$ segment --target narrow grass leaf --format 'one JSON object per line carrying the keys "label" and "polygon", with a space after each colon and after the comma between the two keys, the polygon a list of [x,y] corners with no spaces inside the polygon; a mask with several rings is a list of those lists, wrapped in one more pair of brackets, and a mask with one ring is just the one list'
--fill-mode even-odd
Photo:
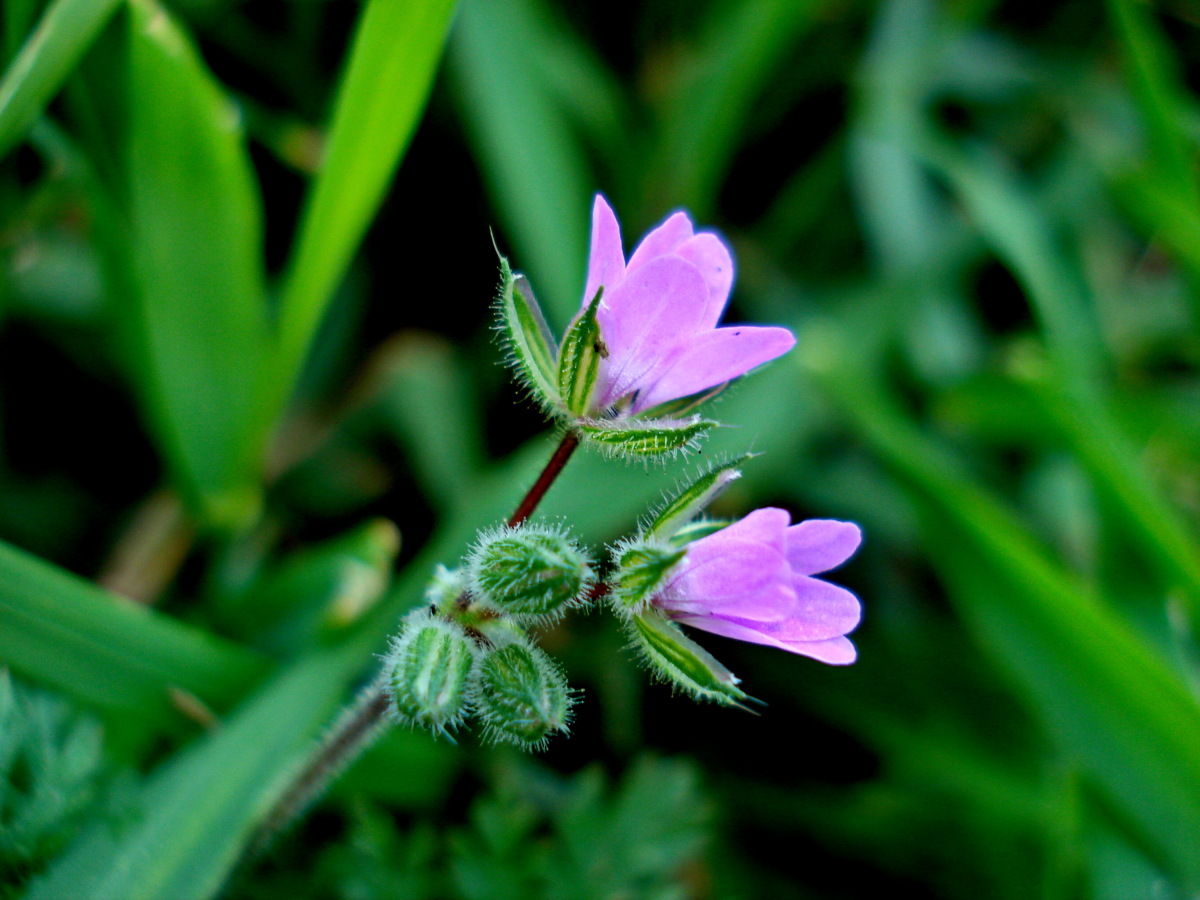
{"label": "narrow grass leaf", "polygon": [[994,650],[997,663],[1012,674],[1047,727],[1164,865],[1194,889],[1200,882],[1200,796],[1179,786],[1200,783],[1200,707],[1181,680],[1115,613],[1100,604],[1075,580],[1048,561],[1020,524],[988,494],[957,473],[955,466],[893,410],[876,386],[850,376],[826,371],[820,376],[861,435],[911,490],[934,527],[929,533],[933,561],[945,575],[962,614],[982,646]]}
{"label": "narrow grass leaf", "polygon": [[217,711],[228,707],[265,673],[266,662],[256,654],[142,606],[120,599],[69,573],[10,546],[0,543],[0,661],[25,677],[58,690],[80,703],[136,719],[153,728],[181,723],[180,712],[172,706],[172,690],[183,690]]}
{"label": "narrow grass leaf", "polygon": [[561,113],[559,91],[550,84],[553,74],[530,62],[549,38],[539,19],[539,9],[528,0],[467,0],[463,5],[451,42],[450,61],[463,123],[524,270],[528,272],[554,322],[565,323],[578,308],[584,269],[591,176],[582,147]]}
{"label": "narrow grass leaf", "polygon": [[370,0],[362,13],[336,103],[324,158],[308,199],[282,293],[279,317],[279,355],[276,367],[276,395],[272,398],[275,409],[285,403],[304,363],[309,345],[337,286],[342,279],[418,123],[430,89],[455,4],[453,0],[410,2],[403,0]]}
{"label": "narrow grass leaf", "polygon": [[[0,156],[6,155],[36,121],[118,5],[118,0],[56,0],[47,9],[36,29],[28,38],[0,82]],[[5,25],[12,25],[16,15],[6,19]]]}

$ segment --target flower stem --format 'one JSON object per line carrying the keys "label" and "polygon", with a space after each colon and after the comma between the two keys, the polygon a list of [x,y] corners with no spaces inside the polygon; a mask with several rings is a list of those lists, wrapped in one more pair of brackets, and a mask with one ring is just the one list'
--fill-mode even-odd
{"label": "flower stem", "polygon": [[537,480],[527,493],[507,523],[511,528],[521,524],[533,513],[580,443],[580,438],[574,430],[567,430],[555,452],[539,476]]}
{"label": "flower stem", "polygon": [[279,833],[299,817],[340,772],[373,742],[386,722],[390,704],[385,678],[380,677],[362,691],[354,703],[345,709],[329,730],[318,750],[308,761],[259,827],[249,846],[248,855],[252,857],[262,852]]}
{"label": "flower stem", "polygon": [[[274,837],[301,815],[305,810],[339,773],[372,743],[387,722],[390,705],[385,679],[380,677],[361,693],[356,701],[344,711],[330,729],[321,745],[292,781],[291,785],[272,809],[257,831],[251,843],[249,853],[252,857],[262,851]],[[508,521],[509,526],[519,525],[533,513],[580,443],[580,437],[573,431],[568,430],[550,460]]]}

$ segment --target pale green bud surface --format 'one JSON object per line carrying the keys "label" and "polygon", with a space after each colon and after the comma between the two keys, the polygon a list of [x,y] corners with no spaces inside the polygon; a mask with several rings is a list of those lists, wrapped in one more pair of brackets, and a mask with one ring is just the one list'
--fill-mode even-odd
{"label": "pale green bud surface", "polygon": [[569,606],[583,600],[594,581],[594,576],[585,556],[572,539],[560,530],[534,525],[513,529],[505,529],[484,537],[469,558],[467,566],[472,594],[480,600],[510,615],[524,619],[558,615]]}
{"label": "pale green bud surface", "polygon": [[459,723],[468,711],[468,696],[472,670],[477,656],[475,645],[460,627],[423,611],[407,619],[384,661],[394,711],[403,720],[443,732]]}
{"label": "pale green bud surface", "polygon": [[493,739],[530,747],[541,746],[552,732],[567,730],[571,700],[567,684],[556,666],[543,651],[521,642],[512,642],[485,653],[479,664],[475,700],[475,707]]}

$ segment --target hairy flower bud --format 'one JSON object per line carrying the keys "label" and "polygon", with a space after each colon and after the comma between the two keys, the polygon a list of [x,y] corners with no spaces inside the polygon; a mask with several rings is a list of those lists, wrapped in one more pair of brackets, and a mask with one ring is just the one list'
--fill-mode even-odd
{"label": "hairy flower bud", "polygon": [[505,741],[528,747],[538,747],[544,744],[550,734],[556,731],[566,731],[572,699],[565,680],[555,664],[543,651],[522,641],[513,641],[484,653],[479,663],[474,702],[475,710],[483,720],[491,737],[497,741]]}
{"label": "hairy flower bud", "polygon": [[594,581],[594,576],[585,556],[572,539],[562,530],[540,525],[527,525],[519,528],[504,528],[483,537],[468,559],[467,568],[472,594],[481,601],[520,619],[555,616],[571,605],[582,601]]}
{"label": "hairy flower bud", "polygon": [[472,670],[477,657],[477,648],[461,627],[422,610],[406,620],[399,636],[394,639],[385,661],[385,670],[395,712],[402,720],[444,732],[458,724],[468,711],[468,696]]}

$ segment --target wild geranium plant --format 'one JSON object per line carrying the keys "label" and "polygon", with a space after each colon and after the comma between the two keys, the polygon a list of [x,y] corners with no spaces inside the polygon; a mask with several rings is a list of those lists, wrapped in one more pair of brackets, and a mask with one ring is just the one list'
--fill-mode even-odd
{"label": "wild geranium plant", "polygon": [[509,363],[528,392],[564,434],[555,453],[507,523],[486,527],[458,567],[439,566],[426,591],[426,604],[404,620],[385,657],[379,681],[335,727],[323,752],[300,781],[288,804],[293,809],[389,720],[446,735],[474,723],[486,738],[535,749],[568,728],[574,695],[558,666],[528,632],[585,606],[601,604],[620,619],[639,657],[655,678],[697,698],[740,707],[749,699],[732,673],[686,634],[681,626],[778,648],[831,664],[853,663],[856,651],[846,635],[859,623],[860,604],[851,592],[818,578],[853,555],[862,537],[856,525],[829,519],[792,523],[783,509],[758,509],[735,523],[704,518],[706,506],[739,475],[750,454],[707,468],[682,486],[637,532],[599,554],[578,546],[566,526],[528,521],[542,498],[581,443],[626,458],[664,461],[695,448],[716,422],[693,411],[732,381],[791,350],[796,340],[786,328],[718,324],[728,302],[735,268],[728,248],[713,232],[696,232],[686,213],[676,212],[647,234],[626,261],[616,216],[602,195],[594,198],[589,266],[581,309],[559,341],[546,323],[528,280],[502,259],[497,322]]}

